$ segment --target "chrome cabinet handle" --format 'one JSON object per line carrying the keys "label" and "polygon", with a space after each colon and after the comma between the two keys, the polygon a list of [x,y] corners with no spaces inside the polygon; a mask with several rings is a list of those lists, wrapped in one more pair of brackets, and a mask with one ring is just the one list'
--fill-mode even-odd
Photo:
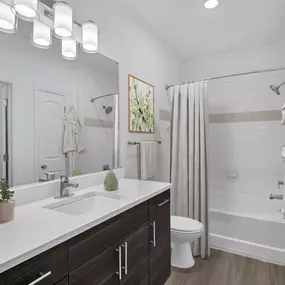
{"label": "chrome cabinet handle", "polygon": [[170,202],[170,199],[168,199],[163,202],[159,204],[157,204],[157,207],[161,207],[166,204]]}
{"label": "chrome cabinet handle", "polygon": [[156,247],[156,223],[154,220],[151,224],[153,228],[153,241],[151,241],[151,245],[152,243],[154,248]]}
{"label": "chrome cabinet handle", "polygon": [[28,284],[29,285],[34,285],[38,283],[44,279],[51,275],[51,271],[50,271],[45,274],[41,274],[43,273],[39,274],[42,276],[40,277],[34,281]]}
{"label": "chrome cabinet handle", "polygon": [[120,282],[122,279],[122,249],[120,245],[118,249],[115,250],[118,252],[119,260],[119,269],[116,273],[119,277]]}
{"label": "chrome cabinet handle", "polygon": [[128,273],[128,244],[126,241],[123,246],[122,244],[122,246],[125,250],[125,265],[126,266],[122,267],[125,271],[125,275],[129,274]]}

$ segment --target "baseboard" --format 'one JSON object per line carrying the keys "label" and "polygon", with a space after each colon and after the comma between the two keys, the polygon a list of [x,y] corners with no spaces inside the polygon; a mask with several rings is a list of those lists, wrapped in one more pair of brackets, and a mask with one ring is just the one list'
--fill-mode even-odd
{"label": "baseboard", "polygon": [[243,256],[251,258],[265,262],[283,266],[285,266],[285,249],[281,249],[262,245],[255,243],[245,241],[214,234],[210,234],[211,244],[211,248]]}

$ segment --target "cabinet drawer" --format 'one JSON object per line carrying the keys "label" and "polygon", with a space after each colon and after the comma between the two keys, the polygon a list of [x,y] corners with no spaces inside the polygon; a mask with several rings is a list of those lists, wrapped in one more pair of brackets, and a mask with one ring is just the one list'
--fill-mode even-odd
{"label": "cabinet drawer", "polygon": [[67,244],[63,244],[42,254],[19,265],[5,272],[0,275],[0,284],[11,285],[27,285],[36,280],[41,279],[37,284],[40,285],[52,285],[63,278],[68,275],[68,249]]}
{"label": "cabinet drawer", "polygon": [[75,270],[85,263],[93,258],[101,252],[109,247],[130,233],[135,229],[148,221],[148,214],[149,212],[148,201],[137,206],[90,230],[82,234],[75,238],[71,241],[71,245],[69,251],[69,260],[70,272]]}
{"label": "cabinet drawer", "polygon": [[150,200],[149,213],[150,220],[152,221],[161,216],[165,216],[167,214],[164,212],[169,212],[170,215],[170,190],[168,190],[159,195],[155,197]]}

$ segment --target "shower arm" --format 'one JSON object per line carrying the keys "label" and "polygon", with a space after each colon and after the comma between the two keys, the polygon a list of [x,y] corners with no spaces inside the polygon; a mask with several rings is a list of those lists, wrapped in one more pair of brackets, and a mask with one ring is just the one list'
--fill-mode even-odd
{"label": "shower arm", "polygon": [[279,88],[281,88],[284,84],[285,86],[285,82],[284,82],[280,84]]}

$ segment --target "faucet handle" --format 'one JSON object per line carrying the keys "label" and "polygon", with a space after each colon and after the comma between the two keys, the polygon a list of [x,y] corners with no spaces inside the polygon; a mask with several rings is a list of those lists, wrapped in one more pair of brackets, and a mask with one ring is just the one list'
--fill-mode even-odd
{"label": "faucet handle", "polygon": [[61,175],[60,177],[61,183],[68,183],[69,181],[69,179],[67,175]]}
{"label": "faucet handle", "polygon": [[284,185],[284,180],[278,180],[278,187],[280,190],[280,186],[283,185]]}

